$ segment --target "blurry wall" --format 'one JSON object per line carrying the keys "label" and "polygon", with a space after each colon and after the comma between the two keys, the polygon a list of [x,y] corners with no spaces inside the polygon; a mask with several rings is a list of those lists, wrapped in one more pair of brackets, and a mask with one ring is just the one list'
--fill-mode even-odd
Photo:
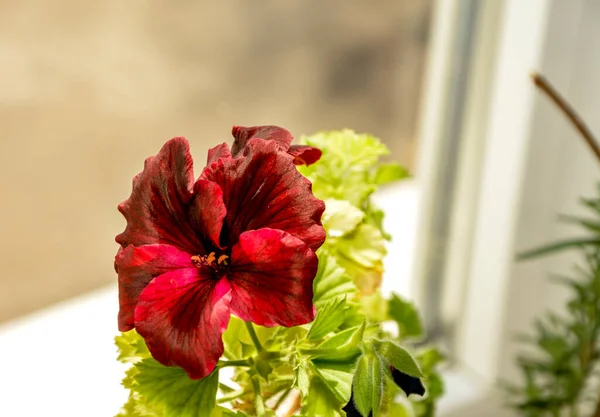
{"label": "blurry wall", "polygon": [[218,3],[182,0],[172,2],[107,0],[100,2],[22,0],[0,2],[0,271],[0,321],[116,280],[111,261],[117,248],[113,238],[125,225],[115,206],[130,194],[132,177],[142,169],[144,158],[157,152],[165,139],[182,134],[191,141],[198,172],[203,166],[207,147],[229,139],[231,125],[277,124],[289,128],[296,136],[318,130],[348,127],[377,134],[387,142],[395,158],[410,167],[413,163],[415,121],[428,32],[429,2],[420,0],[384,0],[373,3],[343,0],[324,2],[301,0],[251,2],[239,0]]}

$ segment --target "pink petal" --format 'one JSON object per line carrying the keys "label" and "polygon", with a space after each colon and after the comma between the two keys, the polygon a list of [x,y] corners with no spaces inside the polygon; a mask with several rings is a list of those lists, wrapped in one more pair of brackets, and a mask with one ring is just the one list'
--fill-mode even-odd
{"label": "pink petal", "polygon": [[287,130],[277,126],[260,126],[248,127],[234,126],[232,129],[232,134],[235,138],[234,143],[232,146],[231,152],[235,157],[242,152],[250,140],[254,138],[259,138],[277,143],[278,147],[281,151],[287,152],[294,138],[292,134]]}
{"label": "pink petal", "polygon": [[232,289],[231,311],[241,319],[265,326],[281,325],[290,327],[307,323],[314,319],[313,299],[313,282],[318,266],[318,259],[312,250],[302,241],[283,231],[266,229],[245,232],[241,235],[238,243],[233,247],[231,271],[228,276]]}
{"label": "pink petal", "polygon": [[192,225],[197,232],[201,235],[205,248],[208,241],[213,246],[206,248],[209,251],[220,247],[220,236],[223,223],[227,211],[223,201],[223,193],[220,187],[215,183],[207,180],[199,179],[194,186],[194,194],[193,203],[190,208],[190,214]]}
{"label": "pink petal", "polygon": [[308,166],[316,162],[320,159],[322,155],[322,151],[320,149],[309,146],[299,145],[292,145],[288,151],[288,153],[294,157],[294,165],[306,165]]}
{"label": "pink petal", "polygon": [[232,156],[229,147],[225,142],[221,144],[216,146],[212,148],[208,151],[207,165],[209,165],[217,160],[221,158],[231,158]]}
{"label": "pink petal", "polygon": [[193,164],[186,138],[175,138],[168,141],[155,157],[151,157],[146,160],[143,171],[134,178],[131,196],[119,205],[119,209],[128,222],[125,231],[116,237],[116,241],[123,247],[130,245],[138,246],[149,244],[163,243],[173,245],[190,252],[200,252],[203,247],[196,234],[192,232],[188,214],[188,207],[192,199],[192,188],[194,181]]}
{"label": "pink petal", "polygon": [[260,139],[253,139],[248,142],[243,155],[233,159],[221,159],[206,168],[200,177],[217,183],[223,191],[223,199],[228,211],[225,220],[229,246],[235,244],[240,234],[246,231],[264,228],[280,229],[304,241],[313,251],[321,246],[325,239],[325,232],[321,222],[321,217],[325,208],[324,203],[312,195],[312,184],[296,170],[291,156],[279,151],[276,143]]}
{"label": "pink petal", "polygon": [[165,366],[178,366],[184,369],[190,378],[198,379],[208,376],[214,369],[224,350],[221,336],[228,324],[230,317],[231,288],[226,279],[217,280],[212,276],[202,276],[198,268],[192,268],[168,272],[155,278],[142,293],[135,314],[135,327],[144,339],[153,357]]}
{"label": "pink petal", "polygon": [[120,332],[134,329],[134,312],[141,293],[152,279],[166,272],[183,268],[190,268],[194,266],[191,262],[191,255],[172,246],[159,244],[136,247],[130,245],[124,249],[120,249],[115,258],[115,268],[118,274],[119,294],[119,302],[120,306],[118,318]]}

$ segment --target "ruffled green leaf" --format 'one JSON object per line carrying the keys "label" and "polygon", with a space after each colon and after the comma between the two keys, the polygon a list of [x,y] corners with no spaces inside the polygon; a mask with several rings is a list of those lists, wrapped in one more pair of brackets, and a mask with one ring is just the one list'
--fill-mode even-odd
{"label": "ruffled green leaf", "polygon": [[366,268],[373,268],[380,265],[387,252],[385,239],[379,230],[375,226],[368,224],[362,224],[350,234],[336,240],[335,245],[336,251],[349,260]]}
{"label": "ruffled green leaf", "polygon": [[338,265],[335,259],[329,254],[325,248],[322,248],[317,252],[319,261],[318,271],[313,284],[314,296],[313,300],[317,307],[322,304],[337,298],[351,295],[357,292],[351,277],[346,274],[345,270]]}
{"label": "ruffled green leaf", "polygon": [[307,336],[310,339],[317,340],[322,338],[339,327],[344,322],[346,315],[346,297],[335,299],[325,304],[318,309],[316,317]]}
{"label": "ruffled green leaf", "polygon": [[147,358],[151,357],[144,340],[134,329],[130,331],[121,333],[115,337],[115,342],[119,353],[117,359],[123,363],[135,363]]}
{"label": "ruffled green leaf", "polygon": [[373,180],[374,183],[379,185],[388,183],[400,180],[408,177],[409,175],[408,171],[404,168],[398,164],[391,162],[393,163],[382,164],[378,167],[375,173]]}
{"label": "ruffled green leaf", "polygon": [[325,200],[326,209],[323,215],[322,221],[329,237],[339,237],[352,231],[361,223],[365,216],[365,213],[345,200],[329,199]]}
{"label": "ruffled green leaf", "polygon": [[349,358],[357,355],[360,351],[358,347],[362,341],[365,330],[366,324],[363,320],[362,326],[346,329],[326,340],[316,348],[307,350],[312,357],[326,357],[335,360],[344,361]]}
{"label": "ruffled green leaf", "polygon": [[164,411],[163,417],[210,417],[213,410],[216,406],[216,397],[218,386],[218,369],[207,377],[199,380],[193,380],[188,377],[184,370],[178,367],[165,367],[153,359],[145,359],[133,366],[139,371],[134,377],[135,383],[133,389],[142,396],[145,402],[151,406],[156,407]]}
{"label": "ruffled green leaf", "polygon": [[323,132],[301,138],[305,144],[319,148],[324,152],[320,161],[308,167],[299,167],[299,170],[313,182],[313,191],[318,198],[325,199],[330,198],[347,201],[354,206],[361,208],[368,198],[378,187],[380,181],[388,181],[398,176],[399,172],[396,168],[383,168],[379,174],[377,163],[380,156],[388,154],[389,150],[381,141],[372,135],[364,134],[358,134],[351,130],[343,130],[339,131]]}
{"label": "ruffled green leaf", "polygon": [[332,417],[340,417],[346,414],[340,411],[343,404],[341,404],[336,396],[329,388],[326,382],[320,376],[316,375],[311,378],[308,394],[302,400],[302,415],[309,416]]}
{"label": "ruffled green leaf", "polygon": [[323,380],[326,384],[328,388],[334,395],[340,405],[346,404],[350,399],[352,392],[352,386],[354,361],[341,362],[339,361],[327,361],[315,359],[313,360],[314,370]]}

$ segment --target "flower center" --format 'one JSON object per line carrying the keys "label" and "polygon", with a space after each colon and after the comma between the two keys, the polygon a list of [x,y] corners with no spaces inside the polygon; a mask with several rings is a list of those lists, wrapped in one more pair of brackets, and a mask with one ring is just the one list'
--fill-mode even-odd
{"label": "flower center", "polygon": [[228,266],[228,262],[229,256],[224,254],[217,256],[215,252],[211,252],[207,255],[202,255],[204,256],[196,255],[191,257],[191,261],[197,268],[208,267],[212,269],[217,272],[224,270]]}

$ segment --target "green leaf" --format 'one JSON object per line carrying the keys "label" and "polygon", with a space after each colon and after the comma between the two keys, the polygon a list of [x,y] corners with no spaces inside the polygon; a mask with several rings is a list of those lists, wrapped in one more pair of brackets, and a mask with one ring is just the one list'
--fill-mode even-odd
{"label": "green leaf", "polygon": [[367,324],[363,321],[362,325],[344,330],[336,334],[322,343],[315,349],[310,350],[312,357],[329,357],[335,360],[343,361],[356,355],[359,351],[358,346],[362,341],[366,325]]}
{"label": "green leaf", "polygon": [[308,395],[310,382],[307,367],[307,362],[300,362],[295,369],[295,379],[294,386],[300,391],[303,398]]}
{"label": "green leaf", "polygon": [[337,131],[321,132],[301,139],[308,145],[320,148],[323,152],[323,159],[330,159],[337,162],[345,168],[352,170],[364,170],[373,166],[377,161],[380,156],[389,154],[387,147],[377,138],[368,134],[360,134],[348,129]]}
{"label": "green leaf", "polygon": [[336,241],[335,246],[336,250],[342,255],[348,259],[353,261],[366,268],[372,268],[377,266],[381,263],[387,252],[385,240],[380,230],[376,227],[370,224],[364,224],[360,225],[351,233],[344,236]]}
{"label": "green leaf", "polygon": [[397,163],[392,162],[392,163],[381,164],[377,169],[374,176],[373,181],[374,183],[379,185],[388,183],[396,181],[408,177],[409,175],[408,171]]}
{"label": "green leaf", "polygon": [[326,209],[323,215],[322,222],[327,232],[328,236],[333,237],[339,237],[354,230],[363,219],[365,217],[365,213],[346,200],[326,199],[325,202]]}
{"label": "green leaf", "polygon": [[127,402],[121,409],[119,413],[114,417],[161,417],[161,414],[151,409],[140,399],[139,394],[131,391]]}
{"label": "green leaf", "polygon": [[376,207],[370,202],[369,202],[365,211],[366,218],[366,222],[375,226],[381,233],[385,240],[390,241],[391,239],[391,235],[385,231],[383,224],[384,216],[385,218],[385,213],[380,209]]}
{"label": "green leaf", "polygon": [[596,234],[600,233],[600,222],[592,219],[581,218],[576,216],[565,215],[561,215],[559,219],[568,223],[572,223],[577,224],[583,227]]}
{"label": "green leaf", "polygon": [[350,399],[352,392],[353,371],[354,361],[341,362],[339,361],[330,361],[315,359],[312,361],[316,373],[321,377],[326,384],[328,388],[335,396],[340,404],[346,404]]}
{"label": "green leaf", "polygon": [[308,167],[299,166],[299,171],[313,182],[313,191],[317,197],[323,199],[332,198],[340,200],[345,200],[357,207],[362,207],[366,200],[376,189],[377,185],[372,182],[372,172],[380,156],[388,154],[389,150],[380,140],[370,135],[358,134],[350,130],[323,132],[301,139],[305,144],[320,148],[323,152],[320,161]]}
{"label": "green leaf", "polygon": [[346,297],[335,299],[325,304],[318,309],[316,318],[311,327],[307,337],[314,340],[320,339],[336,329],[344,322],[346,315]]}
{"label": "green leaf", "polygon": [[396,417],[415,417],[415,414],[410,403],[407,402],[403,403],[391,403],[388,408],[388,415]]}
{"label": "green leaf", "polygon": [[552,244],[531,250],[522,252],[517,256],[517,260],[527,260],[541,256],[547,255],[567,249],[587,247],[588,246],[600,246],[600,239],[596,237],[596,238],[589,237],[587,238],[581,238],[563,241]]}
{"label": "green leaf", "polygon": [[302,400],[302,415],[310,416],[329,417],[339,417],[343,415],[340,410],[343,405],[331,391],[325,381],[320,376],[316,375],[311,378],[308,394]]}
{"label": "green leaf", "polygon": [[368,318],[370,322],[382,322],[388,319],[388,310],[387,301],[382,295],[380,291],[378,291],[370,295],[363,295],[359,300],[362,307],[362,310]]}
{"label": "green leaf", "polygon": [[416,356],[422,370],[425,375],[428,375],[433,372],[434,368],[444,360],[444,355],[442,355],[438,349],[434,347],[430,347],[420,351]]}
{"label": "green leaf", "polygon": [[411,354],[405,349],[389,341],[380,342],[374,343],[377,351],[383,357],[395,368],[399,371],[410,376],[419,378],[424,376],[418,364]]}
{"label": "green leaf", "polygon": [[367,352],[358,360],[353,382],[354,403],[357,409],[363,416],[367,416],[372,412],[373,417],[377,417],[381,406],[383,391],[384,375],[383,364],[379,356],[373,352]]}
{"label": "green leaf", "polygon": [[218,387],[218,369],[207,377],[200,380],[191,380],[181,368],[164,366],[153,359],[145,359],[133,366],[140,372],[134,377],[136,384],[133,389],[140,394],[149,405],[158,407],[164,410],[164,417],[209,417],[216,405],[216,395]]}
{"label": "green leaf", "polygon": [[415,307],[411,302],[404,300],[394,293],[388,301],[388,316],[397,323],[400,337],[403,338],[419,337],[423,335],[423,329],[419,315]]}
{"label": "green leaf", "polygon": [[119,351],[118,360],[123,363],[134,363],[146,358],[151,357],[144,340],[134,329],[130,331],[121,333],[115,337],[115,343]]}
{"label": "green leaf", "polygon": [[[224,345],[224,356],[229,359],[242,359],[254,354],[256,350],[243,321],[235,316],[231,316],[228,326],[222,337]],[[271,348],[270,343],[274,341],[272,336],[278,331],[279,327],[273,327],[269,328],[256,325],[254,327],[260,342],[266,348]]]}
{"label": "green leaf", "polygon": [[238,410],[239,411],[234,411],[221,406],[217,406],[213,411],[210,416],[211,417],[247,417],[247,414],[244,413]]}
{"label": "green leaf", "polygon": [[317,253],[319,260],[318,271],[313,284],[314,294],[313,302],[318,306],[333,299],[356,293],[356,288],[352,280],[338,264],[333,256],[324,248],[320,248]]}

